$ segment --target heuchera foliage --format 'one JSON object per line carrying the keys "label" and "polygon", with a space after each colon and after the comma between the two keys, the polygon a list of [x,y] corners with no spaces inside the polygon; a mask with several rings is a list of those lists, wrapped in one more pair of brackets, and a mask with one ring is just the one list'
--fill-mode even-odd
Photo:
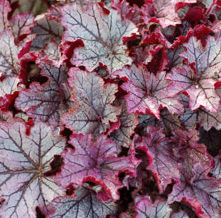
{"label": "heuchera foliage", "polygon": [[7,218],[135,218],[221,218],[221,0],[60,0],[0,0],[0,218]]}

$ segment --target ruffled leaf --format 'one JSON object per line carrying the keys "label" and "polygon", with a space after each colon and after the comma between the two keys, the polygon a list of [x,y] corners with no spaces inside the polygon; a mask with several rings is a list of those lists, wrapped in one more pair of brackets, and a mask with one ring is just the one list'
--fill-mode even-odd
{"label": "ruffled leaf", "polygon": [[137,213],[136,218],[162,218],[160,217],[166,218],[170,218],[172,213],[172,210],[167,203],[160,200],[156,200],[153,204],[148,198],[143,198],[139,199],[138,203],[136,205],[136,209]]}
{"label": "ruffled leaf", "polygon": [[49,122],[51,125],[56,126],[60,123],[60,117],[69,107],[69,100],[70,94],[67,86],[67,71],[65,65],[58,68],[49,63],[42,61],[40,65],[42,69],[41,75],[48,77],[48,81],[42,85],[36,82],[31,84],[29,88],[24,90],[20,91],[18,98],[16,100],[16,107],[21,110],[26,112],[30,116],[34,118],[39,121]]}
{"label": "ruffled leaf", "polygon": [[195,201],[201,204],[203,215],[201,216],[206,218],[213,217],[217,217],[217,218],[221,216],[221,181],[217,179],[211,178],[206,175],[207,169],[199,166],[200,165],[196,165],[195,167],[194,165],[194,172],[191,178],[187,177],[184,176],[186,175],[182,175],[180,182],[175,185],[174,185],[172,193],[169,196],[169,202],[178,201],[182,201],[180,200],[184,199],[188,202],[191,202]]}
{"label": "ruffled leaf", "polygon": [[168,74],[166,78],[171,80],[172,84],[170,88],[169,87],[169,91],[175,94],[185,92],[188,94],[189,98],[189,106],[191,110],[195,110],[199,108],[201,106],[203,106],[208,110],[212,112],[217,112],[217,110],[219,106],[219,102],[220,98],[219,97],[215,91],[215,86],[214,86],[216,82],[214,79],[207,77],[202,77],[198,79],[195,72],[188,66],[184,66],[181,68],[175,68],[172,70],[172,74]]}
{"label": "ruffled leaf", "polygon": [[106,218],[107,215],[115,215],[116,211],[116,205],[111,201],[106,202],[102,202],[98,200],[96,194],[89,190],[83,188],[79,188],[75,193],[76,196],[74,198],[70,197],[63,197],[57,198],[53,200],[52,205],[54,207],[55,211],[53,214],[49,215],[49,218],[56,218],[67,217],[80,218],[85,217],[92,218]]}
{"label": "ruffled leaf", "polygon": [[137,28],[132,22],[128,21],[122,21],[120,16],[115,10],[111,9],[109,14],[105,13],[104,9],[95,3],[88,3],[86,10],[80,6],[81,5],[76,3],[74,4],[66,5],[63,9],[63,15],[62,22],[66,29],[64,39],[68,41],[74,41],[78,39],[82,40],[84,44],[84,48],[77,48],[74,55],[71,60],[73,64],[78,66],[83,65],[90,71],[97,67],[99,63],[106,65],[111,72],[122,68],[123,66],[132,62],[132,60],[125,52],[126,47],[122,41],[123,37],[128,37],[133,33],[137,33]]}
{"label": "ruffled leaf", "polygon": [[144,150],[147,154],[149,158],[149,161],[150,165],[146,168],[149,170],[155,175],[159,184],[160,192],[163,192],[167,186],[167,185],[171,183],[173,179],[178,181],[180,177],[180,173],[178,167],[178,163],[174,157],[173,155],[172,148],[169,144],[168,141],[165,136],[162,129],[150,128],[147,129],[148,138],[144,138],[142,142],[136,144],[136,148]]}
{"label": "ruffled leaf", "polygon": [[93,133],[94,135],[98,135],[103,132],[105,132],[111,127],[110,122],[117,122],[118,120],[117,116],[120,115],[121,111],[120,107],[113,106],[112,104],[115,99],[115,94],[117,91],[117,86],[114,84],[108,84],[104,85],[104,81],[98,76],[93,73],[82,71],[76,68],[72,68],[69,72],[69,84],[73,89],[73,94],[72,98],[76,104],[74,108],[72,109],[63,116],[63,123],[69,128],[76,133]]}
{"label": "ruffled leaf", "polygon": [[26,134],[26,127],[24,123],[17,120],[14,120],[10,122],[1,122],[0,129],[0,194],[4,201],[1,207],[0,215],[3,217],[13,217],[18,218],[23,217],[36,218],[36,207],[39,206],[44,212],[48,212],[48,203],[56,197],[64,194],[62,188],[56,185],[52,179],[44,176],[44,172],[50,169],[49,163],[52,161],[55,154],[59,154],[65,147],[65,140],[61,137],[53,133],[50,127],[42,123],[37,123],[32,127],[29,135]]}
{"label": "ruffled leaf", "polygon": [[134,174],[135,172],[135,167],[131,161],[129,157],[117,157],[117,145],[109,139],[108,139],[103,135],[99,136],[96,141],[93,141],[92,135],[88,134],[84,135],[80,134],[78,135],[72,135],[69,142],[75,147],[75,150],[69,149],[62,154],[64,161],[64,165],[60,174],[56,175],[56,181],[63,187],[67,187],[69,184],[74,183],[78,185],[82,185],[83,181],[91,180],[100,184],[107,190],[114,200],[119,199],[118,189],[122,187],[122,183],[119,181],[118,176],[119,172],[126,172]]}
{"label": "ruffled leaf", "polygon": [[183,111],[183,107],[179,101],[174,95],[172,96],[168,91],[168,87],[171,83],[165,79],[166,72],[161,72],[156,75],[152,74],[145,70],[145,68],[141,66],[137,67],[133,64],[132,67],[126,67],[121,70],[115,72],[112,76],[118,76],[122,78],[126,78],[128,80],[122,86],[123,89],[129,93],[126,97],[128,109],[129,113],[137,113],[135,112],[144,113],[149,113],[153,114],[156,118],[160,119],[160,109],[165,106],[172,114],[176,113],[179,114]]}

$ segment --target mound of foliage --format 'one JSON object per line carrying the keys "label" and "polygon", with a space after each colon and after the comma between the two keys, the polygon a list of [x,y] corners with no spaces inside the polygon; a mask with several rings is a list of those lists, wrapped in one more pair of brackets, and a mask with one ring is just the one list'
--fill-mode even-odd
{"label": "mound of foliage", "polygon": [[108,217],[133,218],[195,218],[221,218],[221,0],[106,0],[0,0],[0,218],[36,218],[44,217],[53,218],[103,218]]}

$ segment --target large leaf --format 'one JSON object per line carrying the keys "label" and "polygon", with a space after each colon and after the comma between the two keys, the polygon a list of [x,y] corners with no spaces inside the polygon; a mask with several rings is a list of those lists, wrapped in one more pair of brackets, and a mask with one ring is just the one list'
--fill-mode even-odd
{"label": "large leaf", "polygon": [[173,68],[172,73],[168,74],[166,78],[171,80],[172,81],[172,85],[170,86],[169,91],[175,94],[178,93],[185,92],[188,94],[189,98],[189,106],[191,110],[195,110],[201,106],[204,106],[208,111],[213,112],[217,112],[219,105],[219,103],[220,99],[215,90],[215,86],[214,86],[217,81],[210,76],[209,75],[196,73],[191,67],[184,65],[182,68],[180,67]]}
{"label": "large leaf", "polygon": [[112,104],[115,99],[115,94],[117,91],[117,86],[114,84],[108,84],[104,85],[104,81],[98,76],[93,73],[82,71],[76,68],[72,68],[69,72],[69,84],[73,89],[73,94],[72,98],[76,104],[74,108],[68,112],[63,116],[63,121],[66,126],[76,133],[94,133],[95,136],[103,132],[105,132],[111,127],[110,122],[118,122],[117,116],[120,115],[121,110],[120,107],[112,106]]}
{"label": "large leaf", "polygon": [[100,62],[107,66],[110,71],[113,71],[122,68],[123,66],[132,62],[131,58],[127,56],[125,52],[126,46],[123,45],[122,38],[127,37],[138,30],[133,23],[129,21],[122,21],[120,14],[119,16],[116,10],[110,9],[110,14],[105,13],[103,9],[99,5],[95,3],[88,4],[86,9],[84,9],[77,3],[68,5],[64,6],[63,11],[63,15],[62,22],[66,29],[64,39],[68,41],[72,41],[80,39],[84,42],[84,48],[79,48],[75,50],[75,53],[71,60],[73,64],[78,66],[83,65],[90,71],[97,67]]}
{"label": "large leaf", "polygon": [[117,157],[117,145],[105,136],[103,135],[99,136],[96,141],[93,141],[93,138],[91,134],[84,135],[80,134],[78,135],[72,135],[69,142],[75,147],[75,150],[69,149],[62,154],[64,161],[64,165],[60,174],[56,175],[56,181],[63,187],[67,187],[69,184],[74,183],[80,185],[86,180],[91,180],[96,182],[102,185],[110,194],[115,201],[119,198],[118,189],[122,187],[122,183],[119,181],[118,176],[119,172],[123,172],[123,171],[134,174],[135,172],[135,167],[131,161],[129,157]]}
{"label": "large leaf", "polygon": [[65,141],[62,137],[53,134],[49,126],[42,123],[36,123],[28,136],[26,133],[26,128],[24,123],[17,120],[14,120],[10,122],[1,122],[0,129],[0,196],[5,200],[1,208],[0,213],[1,217],[18,218],[22,217],[27,218],[36,218],[36,207],[39,206],[44,212],[48,211],[47,204],[56,197],[62,195],[63,191],[61,187],[57,186],[51,178],[44,177],[44,173],[50,169],[49,163],[52,161],[55,154],[59,154],[65,147]]}
{"label": "large leaf", "polygon": [[173,179],[175,180],[179,180],[180,174],[179,170],[178,169],[178,163],[174,157],[173,156],[172,147],[170,147],[168,141],[165,136],[162,129],[158,129],[149,127],[151,128],[147,128],[148,138],[144,138],[142,142],[140,143],[136,143],[136,148],[142,149],[142,150],[146,151],[149,158],[150,165],[146,168],[149,170],[153,172],[153,173],[156,177],[159,184],[160,192],[162,192],[166,189],[167,185],[171,183]]}
{"label": "large leaf", "polygon": [[190,38],[188,42],[183,45],[187,49],[180,55],[183,57],[187,59],[190,64],[195,64],[195,67],[197,71],[197,79],[201,79],[203,77],[213,78],[216,79],[219,75],[221,68],[221,37],[217,38],[210,36],[208,38],[207,43],[205,47],[203,47],[200,40],[196,40],[198,39],[194,36]]}
{"label": "large leaf", "polygon": [[142,197],[144,198],[139,199],[137,204],[136,205],[136,209],[137,213],[136,218],[170,218],[172,213],[172,210],[166,202],[160,200],[156,200],[153,204],[148,198]]}
{"label": "large leaf", "polygon": [[203,213],[202,217],[209,218],[213,217],[215,218],[219,218],[221,215],[221,181],[217,179],[211,178],[206,175],[208,172],[207,168],[204,168],[197,164],[197,165],[194,166],[194,172],[191,177],[187,177],[183,174],[181,178],[180,182],[174,185],[172,193],[169,196],[169,202],[180,201],[183,199],[188,202],[189,201],[190,203],[194,201],[198,202],[201,205]]}
{"label": "large leaf", "polygon": [[122,78],[127,78],[128,81],[123,84],[122,88],[129,93],[126,97],[128,109],[129,113],[134,113],[138,112],[143,113],[150,113],[159,119],[160,117],[160,109],[163,107],[167,107],[169,111],[173,114],[175,113],[179,114],[182,112],[183,108],[176,96],[172,96],[168,91],[168,87],[171,83],[165,79],[165,72],[163,71],[157,74],[158,75],[151,74],[145,70],[146,69],[142,66],[137,67],[133,64],[132,67],[125,67],[121,70],[115,72],[112,76],[118,76]]}
{"label": "large leaf", "polygon": [[42,85],[36,82],[32,83],[28,89],[25,89],[20,92],[18,97],[16,100],[16,107],[25,112],[30,116],[36,119],[41,121],[48,122],[52,125],[57,126],[60,121],[60,117],[69,107],[68,98],[69,100],[69,91],[66,83],[67,77],[67,71],[65,65],[58,68],[49,63],[42,61],[40,65],[42,69],[41,75],[48,77],[48,81]]}
{"label": "large leaf", "polygon": [[63,197],[57,198],[53,200],[52,204],[55,210],[54,214],[49,215],[49,218],[66,218],[70,217],[75,218],[106,218],[107,215],[114,215],[116,212],[116,205],[111,201],[106,202],[102,202],[98,200],[96,194],[89,190],[83,188],[79,188],[75,193],[76,196],[74,198],[70,197]]}

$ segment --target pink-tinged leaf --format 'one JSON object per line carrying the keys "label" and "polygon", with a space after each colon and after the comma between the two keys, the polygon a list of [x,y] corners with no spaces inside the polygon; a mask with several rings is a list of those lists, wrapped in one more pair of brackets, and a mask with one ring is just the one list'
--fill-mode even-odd
{"label": "pink-tinged leaf", "polygon": [[1,33],[9,26],[8,15],[8,14],[11,10],[9,3],[7,0],[0,0],[0,33]]}
{"label": "pink-tinged leaf", "polygon": [[52,61],[54,65],[58,67],[62,65],[64,60],[64,58],[62,58],[62,56],[59,45],[55,40],[51,39],[47,44],[45,48],[44,48],[42,52],[43,54],[43,58],[45,58],[45,56]]}
{"label": "pink-tinged leaf", "polygon": [[201,143],[200,145],[198,142],[199,140],[198,131],[194,129],[190,129],[189,131],[185,131],[180,129],[178,129],[174,132],[174,136],[171,137],[171,141],[174,146],[173,147],[174,158],[176,159],[179,164],[179,168],[181,172],[187,176],[192,175],[192,170],[195,164],[199,163],[206,168],[211,168],[212,164],[212,157],[207,153],[207,149],[205,145]]}
{"label": "pink-tinged leaf", "polygon": [[55,197],[63,195],[63,189],[54,183],[53,179],[44,177],[44,173],[50,169],[49,163],[53,160],[55,154],[60,154],[63,150],[66,143],[64,139],[57,134],[59,133],[53,133],[50,127],[42,123],[37,123],[32,127],[29,135],[26,134],[26,127],[24,123],[17,120],[9,122],[1,122],[0,129],[0,196],[5,200],[1,207],[0,214],[1,217],[20,218],[20,217],[29,218],[36,218],[36,207],[40,206],[44,212],[48,212],[47,204],[55,198]]}
{"label": "pink-tinged leaf", "polygon": [[[159,21],[162,27],[165,28],[171,25],[174,26],[181,23],[181,21],[177,13],[176,12],[176,4],[182,2],[189,4],[194,3],[196,3],[196,0],[181,0],[183,1],[177,0],[153,0],[153,3],[155,7],[155,15]],[[150,21],[151,17],[149,16],[145,16],[144,18],[147,23]]]}
{"label": "pink-tinged leaf", "polygon": [[131,144],[131,140],[130,137],[134,131],[134,130],[138,123],[138,116],[134,114],[129,114],[126,107],[126,103],[123,99],[122,104],[122,111],[119,117],[120,125],[120,127],[113,131],[110,135],[112,140],[116,142],[119,146],[127,147]]}
{"label": "pink-tinged leaf", "polygon": [[14,38],[11,32],[9,31],[4,31],[0,36],[0,42],[1,40],[0,47],[0,75],[15,75],[19,73],[19,69],[20,69],[18,57],[19,52],[19,48],[15,45],[14,40]]}
{"label": "pink-tinged leaf", "polygon": [[214,21],[212,28],[212,29],[218,36],[221,35],[221,21],[219,20],[215,22]]}
{"label": "pink-tinged leaf", "polygon": [[63,123],[69,128],[76,133],[93,133],[94,135],[98,135],[103,132],[105,132],[111,127],[110,122],[114,123],[118,121],[118,117],[121,112],[121,108],[111,105],[115,99],[115,94],[118,90],[116,84],[108,84],[104,85],[103,79],[93,73],[82,71],[76,68],[72,68],[69,72],[69,84],[73,89],[73,93],[72,100],[76,103],[75,107],[68,112],[63,116]]}
{"label": "pink-tinged leaf", "polygon": [[157,181],[161,192],[165,191],[166,186],[171,183],[173,179],[178,180],[180,176],[180,173],[178,169],[178,163],[173,156],[172,148],[169,144],[162,129],[158,129],[151,127],[147,129],[148,138],[144,138],[142,142],[138,143],[136,143],[136,148],[146,151],[147,155],[148,155],[150,164],[147,168],[149,170],[155,175],[156,175]]}
{"label": "pink-tinged leaf", "polygon": [[115,215],[116,213],[116,206],[114,202],[110,201],[106,202],[102,202],[98,200],[96,194],[89,190],[83,188],[79,188],[75,193],[76,196],[74,198],[70,197],[63,197],[57,198],[53,200],[52,205],[53,206],[55,211],[53,214],[49,215],[49,218],[64,218],[68,217],[77,218],[81,218],[85,217],[90,218],[105,218],[109,215]]}
{"label": "pink-tinged leaf", "polygon": [[190,64],[194,64],[195,67],[197,72],[196,73],[196,79],[200,80],[204,78],[218,80],[221,69],[221,37],[217,38],[217,39],[211,36],[208,36],[208,38],[207,43],[205,47],[203,47],[200,40],[196,40],[198,39],[194,36],[190,38],[188,42],[183,45],[187,49],[180,55],[183,57],[187,59]]}
{"label": "pink-tinged leaf", "polygon": [[218,155],[214,158],[215,162],[215,166],[212,170],[211,172],[214,177],[218,179],[221,179],[221,153],[220,151],[219,155]]}
{"label": "pink-tinged leaf", "polygon": [[194,172],[191,177],[187,177],[183,174],[179,183],[175,184],[172,192],[169,196],[168,201],[171,202],[184,200],[191,203],[191,202],[195,201],[199,203],[200,203],[202,209],[203,215],[199,216],[205,218],[212,218],[210,217],[219,218],[221,215],[221,180],[219,179],[215,179],[207,176],[206,173],[209,173],[208,172],[207,168],[203,168],[198,164],[194,166],[193,170]]}
{"label": "pink-tinged leaf", "polygon": [[135,112],[144,113],[149,113],[153,114],[156,118],[160,119],[160,109],[165,106],[172,114],[176,113],[179,114],[183,112],[183,107],[176,96],[172,96],[168,91],[168,87],[171,83],[165,79],[165,72],[161,72],[156,75],[148,73],[142,65],[138,66],[132,65],[131,67],[125,67],[121,70],[115,72],[112,76],[118,76],[122,78],[126,78],[129,80],[123,84],[122,88],[129,93],[126,97],[128,110],[131,113],[137,113]]}
{"label": "pink-tinged leaf", "polygon": [[67,72],[65,64],[59,68],[58,68],[49,63],[42,61],[40,65],[42,69],[41,75],[48,77],[48,81],[42,85],[36,82],[32,83],[28,89],[24,89],[20,92],[18,97],[15,103],[16,107],[21,110],[26,112],[29,116],[34,118],[39,121],[47,122],[52,125],[55,126],[59,125],[60,121],[60,116],[71,106],[71,102],[69,102],[70,95],[67,84]]}
{"label": "pink-tinged leaf", "polygon": [[209,111],[213,113],[216,113],[218,109],[220,99],[215,90],[215,86],[216,80],[214,79],[210,76],[204,73],[200,75],[200,74],[195,72],[190,66],[184,65],[182,68],[180,67],[173,68],[171,73],[166,75],[166,79],[172,80],[172,84],[169,88],[169,92],[174,93],[172,94],[182,93],[186,92],[188,94],[189,98],[189,106],[191,110],[195,110],[202,106]]}
{"label": "pink-tinged leaf", "polygon": [[135,217],[138,218],[170,218],[172,213],[172,209],[170,207],[166,202],[160,200],[156,200],[153,204],[148,198],[144,197],[140,199],[139,199],[137,204],[136,205],[136,211],[137,213]]}
{"label": "pink-tinged leaf", "polygon": [[55,41],[59,43],[61,39],[63,32],[63,27],[55,20],[51,20],[44,14],[42,15],[40,15],[35,18],[35,25],[32,30],[32,33],[36,34],[36,36],[32,43],[32,49],[35,50],[39,49],[43,49],[46,44],[51,40],[49,39],[54,39]]}
{"label": "pink-tinged leaf", "polygon": [[90,71],[91,71],[99,65],[99,62],[106,65],[111,72],[122,68],[123,66],[132,62],[132,59],[125,53],[126,47],[123,43],[122,39],[125,37],[129,37],[132,33],[137,33],[137,28],[133,23],[129,21],[122,21],[120,15],[114,10],[110,8],[110,15],[106,14],[102,8],[98,4],[92,3],[87,5],[87,9],[83,9],[79,4],[75,3],[75,4],[66,5],[63,9],[63,15],[62,22],[66,29],[64,39],[68,41],[74,41],[78,39],[82,40],[84,44],[84,48],[77,48],[74,55],[71,60],[73,64],[78,66],[83,65]]}
{"label": "pink-tinged leaf", "polygon": [[78,185],[82,185],[85,180],[91,180],[103,186],[112,197],[115,200],[119,199],[118,189],[122,187],[122,183],[118,180],[118,174],[121,172],[127,172],[135,175],[135,167],[129,157],[117,157],[117,145],[105,136],[103,135],[99,136],[96,141],[93,141],[93,138],[91,134],[84,135],[80,134],[78,135],[72,135],[69,142],[75,147],[75,150],[69,149],[63,153],[64,165],[62,169],[61,173],[56,175],[56,179],[57,183],[66,188],[69,184],[74,183]]}
{"label": "pink-tinged leaf", "polygon": [[[111,6],[118,11],[118,12],[121,16],[122,20],[131,20],[134,24],[139,25],[137,24],[143,23],[142,15],[138,6],[134,4],[131,6],[127,0],[113,0]],[[148,10],[149,9],[145,10],[148,11]]]}
{"label": "pink-tinged leaf", "polygon": [[23,39],[22,38],[31,33],[31,29],[34,25],[34,16],[31,14],[26,13],[24,14],[19,14],[14,16],[10,21],[10,25],[13,31],[14,36],[18,42],[19,41]]}

